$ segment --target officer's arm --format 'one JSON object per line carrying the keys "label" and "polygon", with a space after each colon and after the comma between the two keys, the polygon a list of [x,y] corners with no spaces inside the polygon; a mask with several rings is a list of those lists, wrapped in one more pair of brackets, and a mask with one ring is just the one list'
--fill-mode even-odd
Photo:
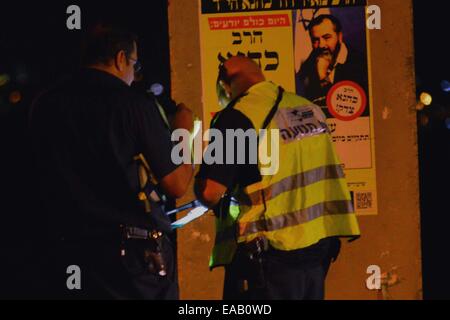
{"label": "officer's arm", "polygon": [[186,194],[187,190],[190,182],[193,176],[193,170],[192,166],[188,164],[184,164],[179,167],[175,170],[166,176],[160,179],[160,186],[167,195],[173,198],[180,198]]}
{"label": "officer's arm", "polygon": [[[183,164],[172,172],[160,180],[160,185],[163,189],[167,195],[175,198],[179,198],[183,196],[187,191],[190,182],[193,176],[194,171],[192,165],[188,164]],[[172,129],[184,129],[192,133],[193,127],[193,112],[183,104],[178,104],[176,113],[172,121]]]}
{"label": "officer's arm", "polygon": [[227,188],[223,185],[213,180],[209,179],[196,178],[194,190],[198,200],[200,200],[203,204],[209,208],[215,207],[226,192]]}

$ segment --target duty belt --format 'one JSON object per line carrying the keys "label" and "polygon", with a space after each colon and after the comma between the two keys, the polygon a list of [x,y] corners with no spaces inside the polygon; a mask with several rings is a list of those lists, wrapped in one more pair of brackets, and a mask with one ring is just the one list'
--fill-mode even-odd
{"label": "duty belt", "polygon": [[152,273],[155,273],[162,277],[167,276],[166,262],[162,254],[163,240],[163,233],[159,231],[149,231],[149,230],[136,227],[122,226],[123,235],[124,241],[122,245],[121,252],[122,257],[126,256],[126,249],[125,240],[150,240],[151,244],[150,248],[145,248],[143,254],[144,254],[143,258],[147,265],[148,271]]}

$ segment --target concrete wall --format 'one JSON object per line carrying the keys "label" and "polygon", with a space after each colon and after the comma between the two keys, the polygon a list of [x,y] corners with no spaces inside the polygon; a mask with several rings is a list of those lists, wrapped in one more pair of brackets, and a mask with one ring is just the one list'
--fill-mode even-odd
{"label": "concrete wall", "polygon": [[[369,3],[379,5],[382,11],[382,29],[370,31],[372,70],[372,81],[375,127],[379,216],[359,218],[363,237],[356,242],[344,245],[338,261],[333,265],[327,280],[327,299],[422,299],[418,167],[416,125],[412,9],[411,0],[374,0]],[[169,6],[169,21],[173,95],[176,100],[186,102],[200,117],[202,113],[201,96],[201,75],[198,12],[198,0],[171,0]],[[207,216],[179,232],[179,266],[181,299],[221,299],[223,274],[221,270],[208,272],[208,258],[214,239],[213,217]],[[366,288],[367,267],[371,265],[379,265],[390,277],[390,287],[382,292],[370,291]],[[183,201],[194,199],[192,192]]]}

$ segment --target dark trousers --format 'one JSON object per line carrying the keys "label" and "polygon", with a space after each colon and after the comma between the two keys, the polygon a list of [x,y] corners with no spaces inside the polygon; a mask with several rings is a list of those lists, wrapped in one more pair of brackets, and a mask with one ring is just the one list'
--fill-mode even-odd
{"label": "dark trousers", "polygon": [[282,252],[272,248],[262,255],[261,264],[250,261],[244,248],[240,246],[232,263],[225,269],[224,300],[323,300],[325,292],[325,279],[332,259],[337,257],[336,247],[340,244],[338,239],[325,239],[315,246],[307,249],[290,252]]}
{"label": "dark trousers", "polygon": [[[41,277],[33,279],[32,285],[34,298],[44,299],[87,300],[175,300],[179,298],[178,292],[177,273],[173,248],[170,240],[166,237],[163,242],[162,252],[167,270],[167,276],[162,276],[149,270],[148,264],[144,257],[144,251],[149,248],[147,240],[132,240],[126,243],[125,250],[125,255],[121,255],[120,243],[111,244],[69,245],[60,245],[48,251],[46,257],[40,262]],[[70,276],[67,272],[67,268],[73,265],[78,266],[81,271],[81,290],[69,290],[67,286],[67,280]]]}

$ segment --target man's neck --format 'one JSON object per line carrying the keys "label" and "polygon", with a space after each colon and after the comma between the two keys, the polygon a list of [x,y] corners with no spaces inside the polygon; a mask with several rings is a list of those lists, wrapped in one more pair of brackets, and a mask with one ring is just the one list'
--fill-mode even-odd
{"label": "man's neck", "polygon": [[92,69],[104,72],[109,74],[115,77],[124,82],[121,78],[119,74],[115,71],[115,69],[110,66],[98,64],[96,65],[91,65],[87,66],[88,69]]}
{"label": "man's neck", "polygon": [[265,79],[261,77],[253,79],[247,79],[236,86],[236,88],[233,93],[233,97],[235,98],[245,93],[252,87],[260,83],[265,81]]}

